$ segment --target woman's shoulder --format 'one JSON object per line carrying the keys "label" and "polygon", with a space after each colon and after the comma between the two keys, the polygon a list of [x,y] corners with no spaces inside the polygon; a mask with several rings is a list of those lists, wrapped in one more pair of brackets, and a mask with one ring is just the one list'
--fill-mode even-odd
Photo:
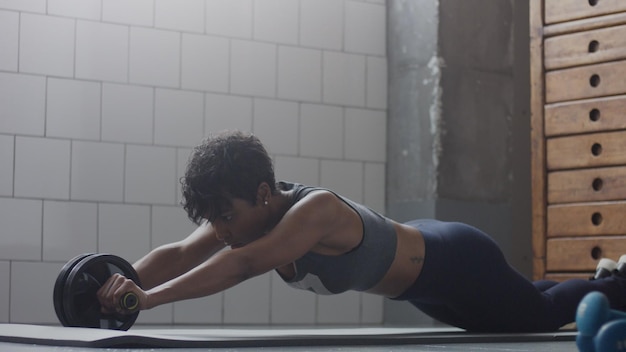
{"label": "woman's shoulder", "polygon": [[[294,204],[305,198],[309,200],[313,198],[319,199],[323,199],[326,197],[309,197],[309,195],[313,195],[326,194],[335,198],[339,198],[336,194],[330,190],[319,186],[312,186],[299,183],[283,181],[279,181],[277,184],[277,189],[281,191],[285,191],[291,193]],[[325,200],[335,200],[330,198]]]}
{"label": "woman's shoulder", "polygon": [[328,190],[320,188],[310,192],[293,204],[289,212],[297,221],[300,226],[311,227],[319,229],[326,229],[334,227],[341,219],[346,217],[346,213],[349,209],[335,194]]}

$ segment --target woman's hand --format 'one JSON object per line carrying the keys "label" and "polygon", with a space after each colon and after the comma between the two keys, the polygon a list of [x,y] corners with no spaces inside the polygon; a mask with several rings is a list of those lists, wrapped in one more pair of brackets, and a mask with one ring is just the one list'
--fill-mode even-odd
{"label": "woman's hand", "polygon": [[[107,280],[97,292],[97,297],[101,305],[101,312],[104,314],[131,314],[138,310],[143,310],[148,309],[148,297],[147,293],[134,283],[135,282],[117,273],[115,273]],[[133,293],[137,298],[137,308],[131,311],[122,307],[120,303],[121,298],[128,293]]]}

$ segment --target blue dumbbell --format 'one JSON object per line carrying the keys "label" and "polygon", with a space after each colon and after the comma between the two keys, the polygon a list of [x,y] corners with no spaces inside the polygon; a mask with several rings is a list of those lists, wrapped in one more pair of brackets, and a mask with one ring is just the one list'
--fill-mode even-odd
{"label": "blue dumbbell", "polygon": [[580,334],[579,333],[576,337],[576,343],[579,352],[594,352],[596,351],[594,343],[594,336],[588,336]]}
{"label": "blue dumbbell", "polygon": [[593,339],[595,348],[595,351],[602,352],[622,352],[626,351],[626,319],[621,319],[617,320],[611,321],[603,325]]}
{"label": "blue dumbbell", "polygon": [[581,301],[578,307],[576,315],[576,322],[579,333],[577,337],[577,345],[580,352],[587,352],[602,351],[594,349],[592,340],[604,324],[610,321],[620,319],[626,319],[626,313],[610,309],[610,305],[606,296],[599,292],[590,292]]}

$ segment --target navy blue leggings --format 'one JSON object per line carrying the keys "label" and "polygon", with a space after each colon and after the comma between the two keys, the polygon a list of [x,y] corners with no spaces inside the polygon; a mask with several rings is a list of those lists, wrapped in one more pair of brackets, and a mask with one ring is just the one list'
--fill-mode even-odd
{"label": "navy blue leggings", "polygon": [[495,332],[543,332],[554,331],[566,324],[573,322],[578,304],[585,295],[593,290],[605,293],[614,308],[623,308],[626,304],[626,280],[615,276],[597,280],[570,280],[560,283],[549,281],[531,282],[509,265],[495,242],[480,230],[465,224],[426,220],[416,220],[406,223],[420,230],[424,237],[426,250],[424,265],[420,275],[413,285],[395,300],[408,301],[426,314],[444,323],[472,331]]}

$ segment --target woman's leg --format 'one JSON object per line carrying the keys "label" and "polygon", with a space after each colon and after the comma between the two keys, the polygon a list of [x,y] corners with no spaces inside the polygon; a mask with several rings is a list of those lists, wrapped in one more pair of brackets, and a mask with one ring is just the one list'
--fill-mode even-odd
{"label": "woman's leg", "polygon": [[469,322],[461,316],[454,310],[452,310],[449,306],[445,304],[427,303],[423,303],[418,300],[409,300],[408,302],[412,304],[422,312],[427,315],[433,318],[442,323],[457,327],[461,327],[468,326]]}
{"label": "woman's leg", "polygon": [[426,259],[420,276],[413,287],[398,299],[408,299],[416,306],[440,308],[425,313],[437,319],[452,321],[456,326],[475,331],[552,331],[574,320],[576,308],[583,296],[592,291],[600,291],[606,294],[614,307],[626,306],[626,280],[615,276],[594,281],[582,280],[572,280],[562,283],[539,282],[536,286],[519,273],[507,263],[502,253],[493,240],[479,230],[464,224],[432,221],[416,224],[424,235],[426,243]]}
{"label": "woman's leg", "polygon": [[544,291],[558,284],[558,282],[550,280],[537,280],[539,281],[534,281],[533,284],[538,290],[543,292]]}

